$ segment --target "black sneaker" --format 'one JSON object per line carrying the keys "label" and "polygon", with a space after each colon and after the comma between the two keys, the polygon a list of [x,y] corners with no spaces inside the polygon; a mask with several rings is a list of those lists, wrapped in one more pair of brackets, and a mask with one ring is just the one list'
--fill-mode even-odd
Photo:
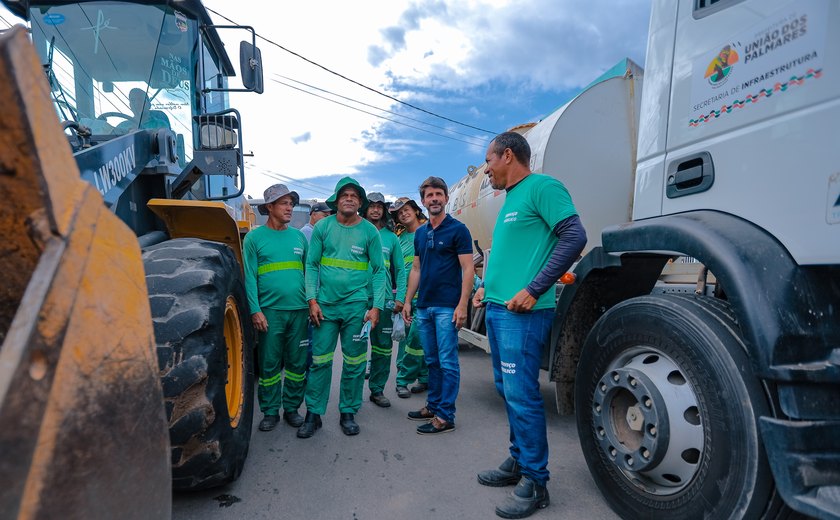
{"label": "black sneaker", "polygon": [[428,387],[428,383],[424,383],[420,382],[422,383],[418,383],[410,388],[411,393],[416,393],[414,394],[421,393],[427,391]]}
{"label": "black sneaker", "polygon": [[297,438],[311,438],[317,430],[322,426],[320,415],[309,412],[307,412],[304,422],[297,431]]}
{"label": "black sneaker", "polygon": [[405,386],[397,386],[396,389],[397,396],[400,398],[409,398],[411,397],[411,393],[407,387]]}
{"label": "black sneaker", "polygon": [[486,486],[499,487],[517,484],[521,478],[521,468],[518,463],[512,457],[508,457],[497,469],[493,469],[481,472],[476,475],[479,483]]}
{"label": "black sneaker", "polygon": [[538,509],[542,509],[548,506],[550,501],[548,492],[545,486],[542,486],[536,483],[527,476],[523,476],[512,493],[506,497],[505,501],[496,508],[496,514],[502,518],[517,519],[528,517]]}
{"label": "black sneaker", "polygon": [[295,410],[291,411],[284,411],[283,416],[284,421],[289,425],[295,428],[300,427],[304,422],[304,418]]}
{"label": "black sneaker", "polygon": [[422,421],[426,421],[430,420],[436,416],[431,412],[426,406],[417,411],[409,411],[407,417],[411,420]]}
{"label": "black sneaker", "polygon": [[279,417],[278,415],[265,415],[258,427],[260,431],[270,431],[274,429],[278,423]]}
{"label": "black sneaker", "polygon": [[375,392],[370,395],[370,401],[380,407],[386,408],[392,406],[388,398],[384,396],[383,392]]}
{"label": "black sneaker", "polygon": [[354,419],[354,414],[350,413],[340,413],[340,426],[342,430],[345,435],[350,436],[356,435],[360,432],[360,428]]}
{"label": "black sneaker", "polygon": [[434,416],[429,422],[418,427],[416,432],[419,434],[438,434],[453,431],[455,428],[454,424],[448,422]]}

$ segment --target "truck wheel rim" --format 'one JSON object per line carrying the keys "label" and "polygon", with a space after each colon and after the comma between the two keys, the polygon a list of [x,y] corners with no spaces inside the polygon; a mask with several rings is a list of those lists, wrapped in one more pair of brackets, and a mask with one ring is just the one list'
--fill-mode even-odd
{"label": "truck wheel rim", "polygon": [[226,301],[224,317],[224,334],[226,346],[228,367],[227,372],[227,379],[225,389],[228,411],[228,416],[232,427],[236,427],[241,417],[242,404],[243,398],[242,385],[244,374],[242,374],[243,342],[239,312],[234,298],[230,295]]}
{"label": "truck wheel rim", "polygon": [[604,454],[634,485],[651,494],[665,496],[677,493],[688,486],[699,469],[704,447],[704,430],[697,396],[681,368],[664,353],[653,347],[640,347],[624,353],[609,366],[600,379],[595,389],[593,401],[593,421],[595,437]]}

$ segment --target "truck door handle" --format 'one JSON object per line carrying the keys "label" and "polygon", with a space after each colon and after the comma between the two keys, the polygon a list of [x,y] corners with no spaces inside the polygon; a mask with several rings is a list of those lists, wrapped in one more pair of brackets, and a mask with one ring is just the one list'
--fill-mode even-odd
{"label": "truck door handle", "polygon": [[667,198],[675,198],[708,190],[714,182],[714,169],[711,155],[707,152],[702,152],[689,156],[670,163],[667,176],[666,193]]}

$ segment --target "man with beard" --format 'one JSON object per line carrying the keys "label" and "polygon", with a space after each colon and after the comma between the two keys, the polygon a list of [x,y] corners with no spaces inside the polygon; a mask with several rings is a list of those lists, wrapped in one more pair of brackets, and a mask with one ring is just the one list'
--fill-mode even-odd
{"label": "man with beard", "polygon": [[391,338],[394,314],[401,312],[405,296],[406,280],[401,247],[397,236],[389,229],[388,204],[381,193],[375,192],[368,195],[369,204],[365,213],[367,220],[376,226],[380,233],[385,270],[385,307],[378,324],[372,329],[370,337],[371,347],[371,361],[369,381],[370,401],[381,407],[390,407],[390,402],[383,392],[390,374],[393,341]]}
{"label": "man with beard", "polygon": [[576,261],[586,243],[586,235],[569,193],[560,181],[547,175],[530,173],[530,148],[524,136],[514,132],[505,132],[495,137],[486,150],[486,173],[494,190],[506,189],[506,198],[499,212],[493,233],[493,246],[485,274],[484,287],[476,292],[472,303],[477,307],[486,304],[486,324],[496,388],[505,401],[510,430],[510,455],[498,468],[479,473],[477,479],[483,485],[496,487],[516,484],[515,489],[496,510],[497,515],[506,518],[523,518],[550,504],[546,484],[550,476],[547,469],[548,449],[544,408],[540,391],[539,376],[542,350],[547,343],[554,314],[556,282]]}
{"label": "man with beard", "polygon": [[258,207],[260,213],[269,215],[267,223],[248,233],[244,241],[243,254],[246,292],[252,314],[251,318],[258,335],[259,376],[258,383],[258,401],[264,417],[259,426],[259,431],[273,430],[278,421],[280,407],[284,409],[283,418],[290,425],[297,428],[304,422],[298,412],[304,393],[307,349],[308,345],[307,307],[304,288],[304,264],[308,242],[300,231],[290,226],[293,209],[299,200],[298,194],[281,184],[270,186],[264,193],[265,202]]}
{"label": "man with beard", "polygon": [[409,279],[403,316],[407,323],[411,321],[411,300],[419,287],[416,317],[429,374],[429,385],[426,407],[408,413],[409,420],[429,421],[416,429],[419,434],[436,434],[452,431],[455,427],[455,403],[459,389],[460,375],[458,356],[458,330],[466,321],[468,314],[467,307],[473,286],[474,268],[472,258],[472,240],[467,227],[444,212],[448,198],[448,187],[440,177],[429,177],[420,186],[421,201],[430,214],[429,222],[419,228],[414,238],[415,256]]}
{"label": "man with beard", "polygon": [[[399,398],[409,398],[412,393],[422,393],[428,389],[428,371],[425,363],[423,350],[419,337],[419,327],[407,324],[406,336],[399,344],[397,363],[396,392]],[[396,220],[395,232],[401,244],[405,271],[410,272],[415,257],[414,242],[415,233],[419,227],[427,221],[419,207],[413,200],[407,197],[400,197],[389,210]],[[412,319],[416,311],[416,303],[417,299],[416,293],[413,302]],[[416,382],[418,383],[409,390],[408,385]]]}
{"label": "man with beard", "polygon": [[[360,430],[354,416],[361,407],[367,349],[367,322],[372,329],[378,323],[380,310],[384,305],[385,279],[380,232],[369,222],[361,218],[359,212],[367,207],[368,201],[364,189],[351,177],[343,177],[336,185],[335,192],[325,203],[337,213],[321,220],[314,226],[306,266],[306,296],[309,306],[309,315],[314,325],[312,363],[305,396],[307,408],[306,418],[296,434],[300,438],[311,438],[321,426],[321,416],[326,410],[330,391],[334,350],[340,336],[343,362],[339,396],[340,428],[345,435],[357,435]],[[372,306],[368,308],[368,283],[372,283],[373,299]]]}

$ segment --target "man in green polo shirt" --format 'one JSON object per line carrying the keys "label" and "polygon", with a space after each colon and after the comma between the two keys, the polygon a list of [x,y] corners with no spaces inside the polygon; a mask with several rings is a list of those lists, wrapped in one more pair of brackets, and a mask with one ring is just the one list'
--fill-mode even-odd
{"label": "man in green polo shirt", "polygon": [[383,391],[389,377],[393,347],[392,332],[394,314],[402,310],[406,287],[406,273],[404,269],[402,249],[398,238],[390,229],[390,219],[388,215],[389,204],[381,193],[373,192],[368,195],[369,204],[365,212],[365,218],[379,229],[380,233],[386,278],[385,289],[385,305],[384,312],[380,314],[380,322],[372,331],[370,338],[371,342],[371,365],[369,381],[370,401],[381,407],[390,407],[390,401],[384,395]]}
{"label": "man in green polo shirt", "polygon": [[[309,315],[314,325],[312,361],[305,397],[307,408],[306,418],[296,434],[301,438],[310,438],[321,426],[321,415],[325,414],[330,392],[333,358],[337,341],[340,336],[343,361],[339,398],[340,426],[344,435],[356,435],[360,431],[354,415],[361,408],[367,349],[368,327],[375,328],[379,320],[380,311],[384,306],[385,276],[380,233],[374,225],[360,217],[359,211],[367,207],[368,201],[364,190],[353,178],[345,177],[338,182],[334,193],[326,202],[336,213],[317,222],[313,229],[306,264],[306,297],[309,307]],[[368,282],[372,283],[373,305],[368,307]]]}
{"label": "man in green polo shirt", "polygon": [[258,383],[258,396],[260,408],[265,416],[258,427],[262,431],[271,431],[279,420],[279,408],[284,408],[284,420],[293,427],[299,427],[304,421],[297,411],[303,399],[308,341],[308,306],[305,299],[304,264],[307,247],[306,239],[300,231],[290,226],[293,209],[299,200],[298,194],[281,184],[270,186],[264,193],[265,202],[257,207],[260,212],[268,215],[268,222],[248,233],[245,238],[243,252],[246,290],[254,326],[258,333],[259,378]]}
{"label": "man in green polo shirt", "polygon": [[532,173],[530,169],[531,150],[526,139],[516,132],[505,132],[495,137],[486,150],[486,173],[493,188],[506,191],[506,196],[498,215],[493,232],[492,248],[485,274],[484,287],[477,290],[472,301],[475,306],[487,305],[485,317],[496,389],[505,401],[510,431],[509,456],[498,468],[480,472],[477,476],[479,484],[494,487],[515,485],[515,489],[496,509],[496,514],[504,518],[524,518],[549,505],[549,495],[546,484],[549,479],[546,423],[539,379],[543,348],[548,341],[554,314],[556,282],[576,261],[586,243],[586,234],[568,191],[560,181],[548,175]]}

